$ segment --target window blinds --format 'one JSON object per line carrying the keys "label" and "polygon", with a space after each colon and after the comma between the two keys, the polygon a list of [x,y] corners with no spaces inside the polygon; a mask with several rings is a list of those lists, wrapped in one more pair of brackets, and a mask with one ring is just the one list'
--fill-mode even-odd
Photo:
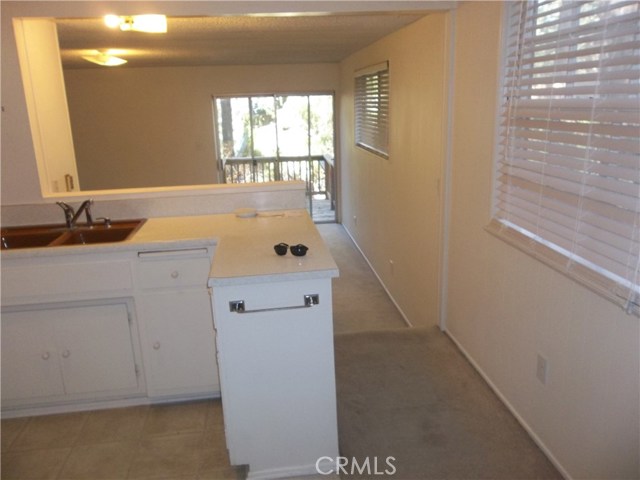
{"label": "window blinds", "polygon": [[494,203],[494,216],[500,230],[525,249],[637,313],[640,294],[640,17],[639,2],[615,0],[584,2],[553,0],[510,3],[508,7],[502,99],[499,123],[497,174]]}
{"label": "window blinds", "polygon": [[355,85],[355,133],[356,145],[371,151],[386,158],[388,154],[389,100],[389,77],[388,62],[356,72]]}

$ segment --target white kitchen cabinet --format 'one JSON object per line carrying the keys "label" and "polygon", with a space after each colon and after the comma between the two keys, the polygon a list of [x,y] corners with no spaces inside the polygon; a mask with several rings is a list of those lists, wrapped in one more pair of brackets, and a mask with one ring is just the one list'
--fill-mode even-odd
{"label": "white kitchen cabinet", "polygon": [[326,464],[338,456],[338,447],[332,313],[331,278],[303,279],[296,281],[280,281],[214,286],[212,294],[216,329],[226,437],[231,461],[233,465],[249,464],[249,478],[276,478],[317,473],[316,462],[323,456],[322,472],[332,468]]}
{"label": "white kitchen cabinet", "polygon": [[111,405],[116,406],[214,396],[219,394],[213,322],[207,283],[213,251],[213,244],[201,242],[194,248],[181,248],[179,243],[172,242],[159,251],[140,251],[139,247],[86,253],[85,247],[40,250],[38,255],[3,255],[2,288],[2,408],[4,417],[44,413],[64,412]]}
{"label": "white kitchen cabinet", "polygon": [[206,285],[211,263],[212,247],[190,249],[140,252],[136,266],[136,280],[139,290],[137,305],[141,315],[141,332],[148,396],[152,398],[189,397],[199,397],[216,395],[220,393],[215,350],[215,337],[209,293]]}
{"label": "white kitchen cabinet", "polygon": [[130,303],[122,301],[99,304],[69,304],[7,308],[2,311],[2,397],[3,407],[14,405],[43,404],[64,400],[99,399],[112,398],[140,393],[139,370],[136,364],[134,341],[136,336],[132,330]]}

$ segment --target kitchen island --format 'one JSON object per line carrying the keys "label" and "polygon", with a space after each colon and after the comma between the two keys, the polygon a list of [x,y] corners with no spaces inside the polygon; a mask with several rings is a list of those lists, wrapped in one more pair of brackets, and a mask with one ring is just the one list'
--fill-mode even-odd
{"label": "kitchen island", "polygon": [[[268,217],[241,220],[243,235],[220,242],[218,262],[214,260],[210,280],[217,337],[218,357],[224,414],[225,430],[231,463],[235,465],[249,464],[249,478],[281,478],[330,471],[332,461],[338,454],[331,283],[331,277],[338,275],[337,267],[308,216],[299,212],[287,212]],[[305,256],[295,256],[289,251],[281,256],[275,253],[274,244],[302,244],[309,248]]]}

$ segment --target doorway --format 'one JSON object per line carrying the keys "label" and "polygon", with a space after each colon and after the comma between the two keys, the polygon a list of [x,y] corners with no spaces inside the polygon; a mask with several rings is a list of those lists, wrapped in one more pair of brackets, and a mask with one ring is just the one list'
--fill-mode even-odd
{"label": "doorway", "polygon": [[336,222],[336,176],[334,148],[334,94],[314,94],[276,94],[214,97],[214,111],[218,164],[222,183],[246,183],[297,180],[305,181],[307,208],[315,223]]}

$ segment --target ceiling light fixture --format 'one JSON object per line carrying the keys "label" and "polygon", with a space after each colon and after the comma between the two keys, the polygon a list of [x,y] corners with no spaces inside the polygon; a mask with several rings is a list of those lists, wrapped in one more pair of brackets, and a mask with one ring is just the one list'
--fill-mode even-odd
{"label": "ceiling light fixture", "polygon": [[165,15],[155,14],[147,14],[145,15],[119,16],[115,15],[106,15],[104,18],[105,24],[110,28],[120,28],[121,31],[133,31],[149,33],[167,33],[167,20]]}
{"label": "ceiling light fixture", "polygon": [[118,66],[127,63],[127,60],[117,57],[113,56],[106,52],[97,51],[97,53],[90,55],[82,56],[82,58],[90,62],[95,63],[102,66]]}

